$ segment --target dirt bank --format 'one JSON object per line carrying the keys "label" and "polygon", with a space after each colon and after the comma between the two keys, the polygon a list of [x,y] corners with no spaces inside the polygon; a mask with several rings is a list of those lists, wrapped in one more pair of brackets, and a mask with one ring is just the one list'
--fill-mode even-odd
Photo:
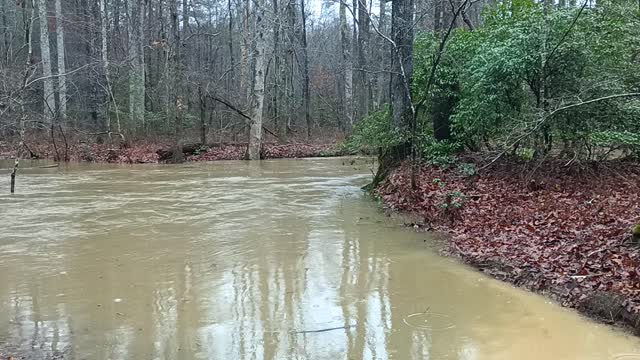
{"label": "dirt bank", "polygon": [[[424,221],[419,228],[446,231],[452,235],[443,251],[499,279],[551,296],[563,304],[604,322],[622,324],[640,334],[640,248],[632,243],[631,229],[640,219],[640,164],[622,161],[593,164],[569,165],[553,161],[533,165],[504,160],[472,176],[473,160],[466,159],[467,165],[443,169],[425,166],[420,169],[418,189],[414,191],[410,185],[410,169],[406,164],[397,169],[375,191],[390,209],[417,213]],[[483,168],[479,163],[474,168]]]}

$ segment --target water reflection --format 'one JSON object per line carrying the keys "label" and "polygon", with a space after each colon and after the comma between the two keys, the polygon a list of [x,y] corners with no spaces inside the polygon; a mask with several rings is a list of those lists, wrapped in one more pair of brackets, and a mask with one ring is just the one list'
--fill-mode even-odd
{"label": "water reflection", "polygon": [[0,218],[5,226],[0,235],[0,351],[26,355],[32,359],[62,355],[68,358],[120,359],[604,359],[638,352],[639,341],[601,326],[595,325],[538,297],[510,288],[434,254],[423,241],[426,237],[390,224],[358,189],[371,176],[365,160],[356,166],[343,164],[341,160],[266,161],[259,164],[232,162],[178,166],[101,167],[77,166],[22,174],[17,196],[0,195]]}

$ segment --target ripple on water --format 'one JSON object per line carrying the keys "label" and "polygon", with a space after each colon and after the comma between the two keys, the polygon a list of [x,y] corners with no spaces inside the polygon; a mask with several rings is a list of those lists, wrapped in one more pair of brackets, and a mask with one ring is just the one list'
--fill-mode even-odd
{"label": "ripple on water", "polygon": [[612,360],[640,360],[640,354],[620,354],[613,357]]}
{"label": "ripple on water", "polygon": [[428,311],[426,312],[421,312],[408,315],[403,320],[405,324],[415,329],[428,330],[440,331],[454,328],[455,326],[450,316],[443,314]]}

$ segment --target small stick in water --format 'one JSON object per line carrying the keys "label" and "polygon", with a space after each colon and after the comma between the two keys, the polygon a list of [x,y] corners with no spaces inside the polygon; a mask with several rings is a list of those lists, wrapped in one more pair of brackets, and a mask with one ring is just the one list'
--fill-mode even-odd
{"label": "small stick in water", "polygon": [[316,330],[306,330],[294,332],[297,334],[319,333],[336,330],[347,329],[354,327],[356,326],[354,325],[345,325],[347,326],[343,326],[337,327],[327,328]]}
{"label": "small stick in water", "polygon": [[19,164],[19,160],[17,159],[15,159],[14,167],[12,172],[11,173],[10,194],[14,194],[15,188],[15,179],[17,171]]}

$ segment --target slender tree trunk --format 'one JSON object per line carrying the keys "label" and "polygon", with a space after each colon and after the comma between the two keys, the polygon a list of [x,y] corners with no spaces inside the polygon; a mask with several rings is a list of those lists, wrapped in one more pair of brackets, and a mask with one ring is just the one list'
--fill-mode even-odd
{"label": "slender tree trunk", "polygon": [[7,13],[6,0],[0,0],[1,4],[0,11],[2,19],[3,44],[2,51],[4,55],[1,61],[4,63],[8,63],[8,59],[10,58],[10,44],[9,40],[10,36],[9,29],[9,24],[7,18]]}
{"label": "slender tree trunk", "polygon": [[203,91],[202,84],[199,84],[198,89],[200,105],[200,132],[201,144],[206,147],[207,142],[207,138],[206,115],[206,98]]}
{"label": "slender tree trunk", "polygon": [[34,20],[34,9],[33,5],[28,11],[27,8],[27,1],[22,1],[22,12],[24,32],[24,43],[26,44],[27,48],[26,65],[29,66],[33,63],[33,55],[32,32],[33,27],[32,24]]}
{"label": "slender tree trunk", "polygon": [[235,78],[234,72],[235,66],[233,46],[233,15],[232,8],[231,4],[232,4],[231,0],[228,0],[227,4],[229,16],[228,27],[228,44],[230,60],[230,74],[228,83],[230,90],[232,82]]}
{"label": "slender tree trunk", "polygon": [[252,119],[250,129],[248,152],[248,160],[260,160],[261,156],[262,135],[263,115],[265,80],[265,55],[267,39],[267,26],[265,6],[264,0],[255,0],[256,10],[255,64],[252,107]]}
{"label": "slender tree trunk", "polygon": [[311,129],[312,127],[310,113],[310,92],[309,85],[310,79],[309,77],[308,60],[307,35],[306,30],[306,19],[305,0],[301,0],[301,29],[302,55],[303,59],[302,63],[303,67],[303,90],[304,110],[306,129],[307,140],[311,138]]}
{"label": "slender tree trunk", "polygon": [[116,128],[118,133],[121,133],[121,124],[117,105],[111,84],[110,73],[109,75],[108,44],[108,33],[107,0],[100,0],[101,34],[101,55],[103,70],[107,88],[107,98],[106,100],[107,106],[104,114],[105,128],[107,132],[111,133],[111,124],[109,108],[109,105],[112,101],[115,108],[116,122]]}
{"label": "slender tree trunk", "polygon": [[66,77],[65,52],[64,29],[61,0],[55,0],[56,24],[57,53],[58,83],[59,114],[61,121],[65,121],[67,117],[67,112]]}
{"label": "slender tree trunk", "polygon": [[[387,62],[386,49],[388,49],[388,45],[384,39],[379,39],[379,47],[378,52],[379,66],[382,68],[377,75],[377,88],[376,105],[375,110],[380,110],[383,104],[386,102],[388,86],[386,86],[388,79],[388,73],[384,71],[387,66]],[[379,19],[379,31],[386,35],[387,18],[386,9],[386,0],[380,0],[379,5],[379,10],[380,14]]]}
{"label": "slender tree trunk", "polygon": [[274,17],[276,21],[273,21],[274,39],[274,86],[273,93],[274,91],[273,111],[274,127],[283,140],[283,135],[280,131],[281,127],[280,124],[285,121],[283,117],[284,112],[282,108],[284,104],[283,97],[283,81],[284,77],[283,60],[283,54],[281,46],[281,40],[280,36],[282,27],[279,15],[279,4],[277,0],[273,0]]}
{"label": "slender tree trunk", "polygon": [[40,54],[42,58],[42,72],[44,88],[44,113],[49,120],[53,120],[56,109],[56,99],[53,90],[53,81],[51,67],[51,53],[49,50],[49,21],[47,17],[47,0],[38,0],[38,16],[40,20]]}
{"label": "slender tree trunk", "polygon": [[[457,90],[453,89],[446,89],[452,91],[444,91],[437,96],[433,96],[431,100],[431,109],[430,114],[432,119],[434,135],[435,139],[440,140],[451,140],[451,125],[450,120],[455,104],[455,98],[447,95]],[[440,15],[438,20],[439,28],[435,31],[439,38],[445,36],[449,27],[453,22],[453,28],[458,28],[463,26],[462,16],[455,15],[455,11],[460,7],[461,0],[444,0],[441,5],[440,10]]]}
{"label": "slender tree trunk", "polygon": [[346,7],[345,0],[341,0],[339,12],[340,26],[340,34],[342,53],[342,63],[344,74],[343,73],[344,79],[343,80],[344,86],[342,90],[343,102],[343,110],[346,121],[346,127],[350,130],[353,126],[353,71],[350,51],[351,49],[351,45],[349,37],[349,31],[346,16]]}
{"label": "slender tree trunk", "polygon": [[113,6],[113,29],[114,37],[115,41],[112,41],[112,47],[114,58],[118,58],[119,52],[118,52],[122,44],[121,42],[122,32],[120,28],[120,20],[121,12],[120,14],[121,4],[121,0],[112,0]]}
{"label": "slender tree trunk", "polygon": [[241,50],[241,64],[240,85],[240,89],[244,92],[245,102],[249,102],[251,91],[251,44],[252,42],[251,37],[250,14],[250,0],[243,0],[243,22],[242,24],[243,28]]}
{"label": "slender tree trunk", "polygon": [[360,119],[367,116],[369,107],[369,87],[367,62],[367,58],[369,47],[369,28],[370,23],[366,0],[359,0],[358,13],[358,65],[359,69],[358,74],[358,95],[357,118]]}
{"label": "slender tree trunk", "polygon": [[128,0],[127,6],[128,18],[127,24],[128,30],[128,46],[129,60],[131,63],[129,74],[129,113],[131,126],[136,127],[144,131],[145,125],[145,81],[144,64],[143,41],[144,17],[144,4],[142,1]]}
{"label": "slender tree trunk", "polygon": [[412,125],[412,110],[411,97],[405,84],[411,80],[413,65],[413,39],[414,35],[413,26],[413,9],[414,5],[413,0],[400,0],[392,2],[392,38],[395,43],[396,49],[392,49],[391,59],[392,63],[392,70],[390,88],[391,102],[393,122],[398,129],[405,131],[409,129]]}
{"label": "slender tree trunk", "polygon": [[[297,36],[289,36],[287,43],[287,52],[285,68],[285,83],[284,85],[286,89],[285,95],[287,106],[286,122],[281,123],[282,128],[279,132],[285,136],[289,135],[292,127],[292,120],[296,115],[298,107],[298,97],[295,96],[294,77],[295,60],[296,48],[295,50]],[[298,28],[297,23],[297,0],[287,0],[287,19],[288,31],[289,31],[295,34]]]}
{"label": "slender tree trunk", "polygon": [[[392,5],[392,24],[391,37],[393,44],[391,51],[391,64],[390,99],[392,119],[395,128],[402,134],[408,134],[414,129],[415,113],[410,92],[413,63],[414,17],[414,0],[393,0]],[[411,141],[407,141],[383,152],[379,156],[379,167],[373,181],[368,187],[370,190],[386,178],[392,169],[402,160],[410,155],[412,147]]]}

